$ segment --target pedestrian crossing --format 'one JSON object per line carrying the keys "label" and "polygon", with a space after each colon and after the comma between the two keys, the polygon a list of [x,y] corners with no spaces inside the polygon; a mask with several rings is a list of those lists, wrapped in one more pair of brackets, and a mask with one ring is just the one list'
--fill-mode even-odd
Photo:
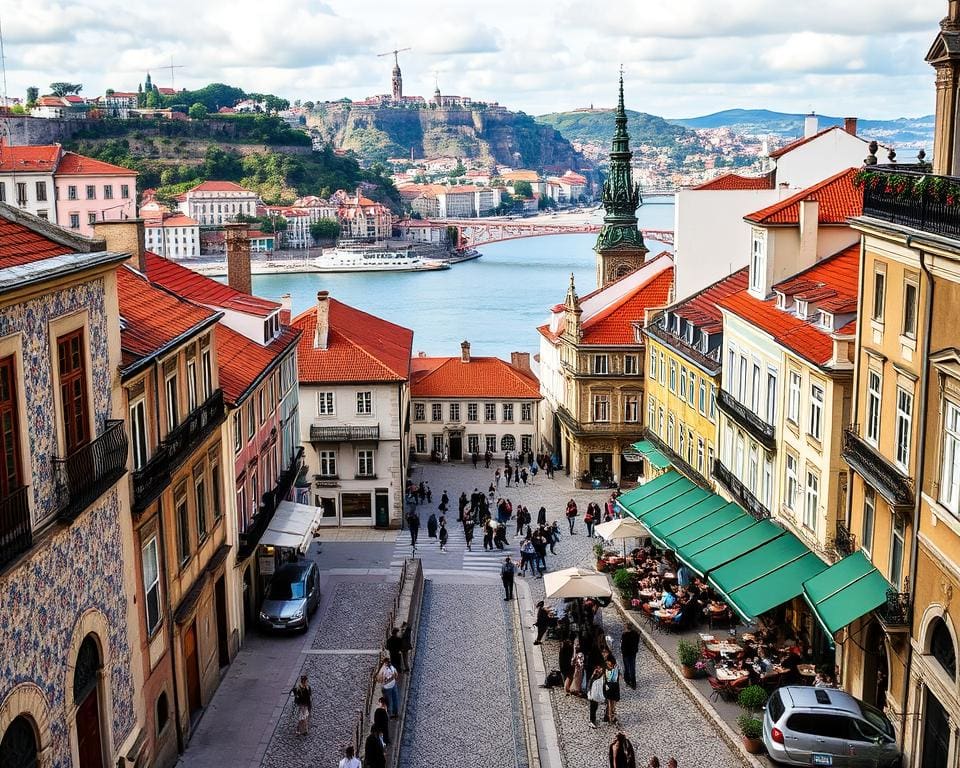
{"label": "pedestrian crossing", "polygon": [[392,567],[400,567],[405,559],[414,556],[420,558],[425,571],[436,570],[458,570],[479,575],[499,575],[505,557],[509,554],[515,562],[519,563],[519,542],[513,535],[513,530],[508,526],[507,540],[511,543],[502,550],[483,551],[483,530],[476,525],[471,545],[472,551],[467,550],[462,525],[456,521],[455,516],[447,524],[449,536],[445,553],[441,551],[438,539],[428,537],[425,523],[420,527],[416,549],[411,546],[409,532],[405,530],[400,532],[397,538],[391,563]]}

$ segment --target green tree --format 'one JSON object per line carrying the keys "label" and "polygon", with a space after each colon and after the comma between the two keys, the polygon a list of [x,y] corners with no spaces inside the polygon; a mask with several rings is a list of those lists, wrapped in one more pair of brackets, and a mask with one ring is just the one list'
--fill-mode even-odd
{"label": "green tree", "polygon": [[189,117],[194,120],[202,120],[208,113],[206,106],[200,102],[195,102],[190,107],[188,111]]}
{"label": "green tree", "polygon": [[529,199],[533,196],[533,191],[531,183],[527,181],[518,181],[513,184],[514,190],[514,194],[518,197]]}
{"label": "green tree", "polygon": [[446,229],[446,235],[448,244],[453,247],[457,247],[459,245],[460,237],[459,229],[455,226],[448,226]]}
{"label": "green tree", "polygon": [[464,176],[466,172],[466,169],[461,160],[458,159],[457,165],[449,174],[449,178],[454,179]]}
{"label": "green tree", "polygon": [[304,108],[310,110],[314,109],[315,105],[315,102],[311,101],[306,101],[302,104]]}
{"label": "green tree", "polygon": [[11,113],[17,115],[26,115],[26,110],[23,105],[16,104],[11,109]]}
{"label": "green tree", "polygon": [[314,241],[327,240],[335,240],[339,235],[341,230],[340,225],[336,220],[323,218],[315,222],[310,225],[310,234]]}
{"label": "green tree", "polygon": [[50,84],[50,88],[51,94],[60,97],[79,93],[82,88],[82,84],[77,84],[66,82],[55,82]]}
{"label": "green tree", "polygon": [[542,195],[538,200],[538,209],[542,210],[549,209],[555,209],[557,205],[556,201],[552,198],[546,195]]}
{"label": "green tree", "polygon": [[156,108],[160,106],[160,99],[159,95],[157,91],[152,90],[147,92],[145,100],[145,106],[148,108]]}
{"label": "green tree", "polygon": [[31,86],[26,89],[26,107],[30,108],[34,106],[39,96],[39,88],[35,86]]}

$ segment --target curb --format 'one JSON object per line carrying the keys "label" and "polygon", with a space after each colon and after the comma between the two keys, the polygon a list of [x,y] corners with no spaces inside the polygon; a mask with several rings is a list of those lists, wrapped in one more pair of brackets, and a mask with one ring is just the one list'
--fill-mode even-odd
{"label": "curb", "polygon": [[661,663],[683,689],[691,701],[712,723],[721,737],[736,755],[740,757],[742,764],[751,768],[768,768],[765,764],[745,750],[740,738],[710,705],[697,688],[679,672],[672,659],[626,609],[617,594],[611,598],[624,620],[629,622],[640,634],[647,648],[653,652]]}
{"label": "curb", "polygon": [[523,726],[529,768],[541,768],[539,744],[533,708],[523,631],[523,620],[519,597],[513,600],[513,616],[515,624],[514,638],[515,642],[515,651],[519,661],[518,673],[522,682],[519,686],[521,697],[521,707],[523,714]]}
{"label": "curb", "polygon": [[[387,760],[387,768],[396,768],[399,764],[408,701],[410,693],[410,684],[416,660],[424,584],[423,574],[421,561],[417,558],[408,558],[408,563],[412,563],[414,568],[412,590],[407,621],[412,628],[411,636],[410,669],[402,685],[399,715],[394,733],[394,744],[395,748],[390,750]],[[401,592],[404,585],[400,584]]]}

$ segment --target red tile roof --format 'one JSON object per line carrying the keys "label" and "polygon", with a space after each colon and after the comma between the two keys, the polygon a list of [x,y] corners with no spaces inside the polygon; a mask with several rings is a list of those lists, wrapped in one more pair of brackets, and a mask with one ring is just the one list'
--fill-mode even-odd
{"label": "red tile roof", "polygon": [[65,152],[56,170],[56,175],[110,175],[136,177],[138,173],[131,169],[108,163],[71,152]]}
{"label": "red tile roof", "polygon": [[5,141],[0,140],[0,172],[52,172],[55,168],[62,149],[59,144],[36,146],[8,146]]}
{"label": "red tile roof", "polygon": [[246,192],[249,194],[255,194],[255,193],[233,182],[227,181],[218,181],[212,180],[203,182],[188,190],[188,194],[191,192]]}
{"label": "red tile roof", "polygon": [[458,357],[416,357],[412,359],[411,397],[479,397],[521,399],[540,399],[539,383],[533,376],[496,357],[471,357],[469,362],[464,362]]}
{"label": "red tile roof", "polygon": [[163,288],[153,284],[142,275],[124,264],[117,272],[117,285],[119,306],[121,318],[121,342],[122,366],[127,367],[159,350],[172,341],[209,320],[216,312],[188,301]]}
{"label": "red tile roof", "polygon": [[281,304],[240,292],[227,285],[197,273],[172,261],[148,251],[146,259],[147,276],[152,281],[181,296],[203,305],[227,309],[259,317],[266,317],[279,309]]}
{"label": "red tile roof", "polygon": [[22,224],[10,221],[0,216],[0,269],[32,263],[51,257],[73,253],[75,249],[50,239]]}
{"label": "red tile roof", "polygon": [[357,382],[399,382],[409,379],[413,339],[413,331],[354,308],[330,297],[328,342],[326,350],[314,347],[316,324],[316,305],[292,319],[292,325],[303,332],[298,348],[298,369],[300,383]]}
{"label": "red tile roof", "polygon": [[845,224],[847,219],[861,214],[863,207],[862,191],[853,184],[858,168],[849,168],[838,173],[831,177],[788,198],[744,217],[746,221],[767,225],[797,225],[799,221],[800,202],[809,199],[818,200],[818,219],[820,224]]}
{"label": "red tile roof", "polygon": [[769,153],[769,158],[778,158],[820,137],[829,132],[836,130],[844,130],[843,126],[838,125],[825,128],[810,136],[801,138],[789,143],[784,146]]}
{"label": "red tile roof", "polygon": [[[824,365],[831,359],[833,352],[832,334],[855,334],[856,320],[850,321],[837,331],[833,332],[818,325],[819,313],[815,313],[811,319],[805,321],[789,311],[776,309],[776,299],[761,300],[754,297],[746,289],[718,300],[718,306],[730,311],[771,336],[782,346],[817,365]],[[775,291],[798,297],[815,289],[821,294],[832,294],[832,302],[843,301],[846,308],[843,314],[856,312],[860,246],[856,244],[825,258],[810,268],[774,286]]]}
{"label": "red tile roof", "polygon": [[198,226],[198,222],[194,219],[183,214],[174,213],[169,215],[165,215],[161,218],[150,218],[145,220],[145,226],[154,228],[161,227],[183,227]]}
{"label": "red tile roof", "polygon": [[759,190],[772,189],[774,179],[772,173],[759,176],[745,176],[734,173],[728,173],[691,188],[695,190]]}
{"label": "red tile roof", "polygon": [[289,326],[284,327],[279,335],[266,346],[260,344],[237,332],[220,322],[217,327],[216,336],[216,347],[219,383],[228,404],[234,406],[241,402],[250,389],[266,371],[274,365],[288,348],[297,342],[300,334],[299,330]]}
{"label": "red tile roof", "polygon": [[692,324],[704,333],[717,333],[722,331],[722,315],[716,303],[724,298],[747,288],[749,268],[745,267],[711,285],[681,302],[672,306],[669,310]]}

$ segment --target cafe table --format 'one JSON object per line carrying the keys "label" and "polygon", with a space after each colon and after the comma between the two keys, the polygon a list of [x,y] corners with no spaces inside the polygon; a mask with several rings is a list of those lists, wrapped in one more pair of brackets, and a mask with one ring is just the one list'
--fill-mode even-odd
{"label": "cafe table", "polygon": [[748,671],[736,669],[730,669],[723,667],[717,667],[715,670],[715,676],[720,682],[730,683],[738,681],[748,677]]}

